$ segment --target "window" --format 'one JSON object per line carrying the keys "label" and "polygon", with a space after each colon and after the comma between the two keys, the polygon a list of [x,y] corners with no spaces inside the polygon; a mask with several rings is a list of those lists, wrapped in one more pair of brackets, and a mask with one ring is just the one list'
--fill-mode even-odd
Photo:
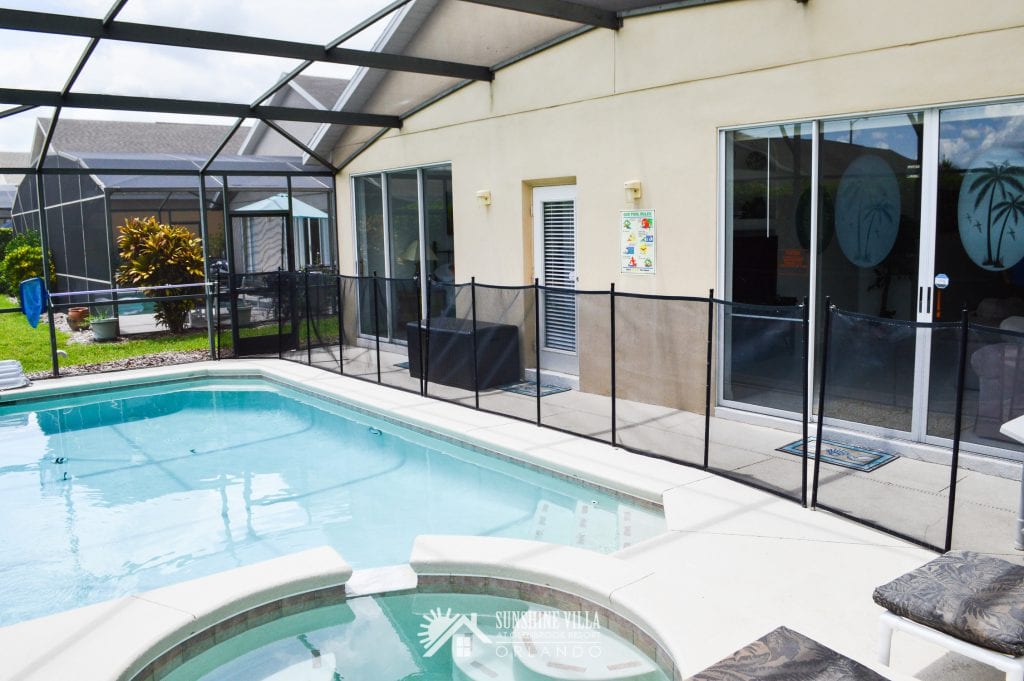
{"label": "window", "polygon": [[[373,314],[360,314],[361,331],[365,334],[378,336],[404,343],[406,324],[424,313],[429,303],[432,316],[447,315],[445,291],[435,291],[431,301],[427,301],[426,278],[443,283],[452,283],[455,278],[455,265],[451,165],[437,165],[353,177],[354,215],[357,244],[357,273],[363,277],[381,277],[377,293],[383,314],[377,314],[377,329],[373,328]],[[373,289],[369,283],[363,283],[360,290],[361,310],[373,310]]]}

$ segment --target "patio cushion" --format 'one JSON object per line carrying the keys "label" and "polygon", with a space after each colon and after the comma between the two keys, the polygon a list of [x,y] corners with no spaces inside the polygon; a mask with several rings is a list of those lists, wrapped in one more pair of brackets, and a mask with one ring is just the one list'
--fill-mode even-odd
{"label": "patio cushion", "polygon": [[815,641],[786,627],[779,627],[723,660],[690,678],[690,681],[885,681],[885,677]]}
{"label": "patio cushion", "polygon": [[954,551],[943,555],[910,572],[876,589],[873,595],[874,601],[895,614],[955,637],[995,651],[1015,656],[1024,655],[1024,567],[991,556],[963,551]]}

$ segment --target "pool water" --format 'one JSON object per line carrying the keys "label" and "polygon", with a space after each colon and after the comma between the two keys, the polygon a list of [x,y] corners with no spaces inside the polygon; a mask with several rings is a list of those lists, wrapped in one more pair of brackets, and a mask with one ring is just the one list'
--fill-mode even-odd
{"label": "pool water", "polygon": [[251,380],[167,384],[0,407],[0,626],[206,575],[321,545],[332,545],[355,569],[407,563],[415,536],[422,534],[469,534],[534,539],[611,552],[665,531],[662,515],[593,489],[449,443],[271,383]]}
{"label": "pool water", "polygon": [[610,631],[599,613],[592,611],[563,611],[517,599],[492,596],[449,593],[401,593],[358,598],[277,619],[218,643],[171,671],[164,681],[298,681],[400,681],[513,681],[553,679],[644,681],[668,681],[666,674],[635,646]]}

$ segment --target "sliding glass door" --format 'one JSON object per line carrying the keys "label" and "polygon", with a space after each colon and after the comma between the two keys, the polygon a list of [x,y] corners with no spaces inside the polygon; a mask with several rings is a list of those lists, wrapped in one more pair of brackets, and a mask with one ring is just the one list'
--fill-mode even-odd
{"label": "sliding glass door", "polygon": [[1002,448],[1010,445],[998,435],[998,423],[1024,411],[1024,404],[1010,404],[1024,389],[1024,347],[1012,333],[1024,331],[1024,103],[1005,103],[792,123],[723,132],[723,279],[733,318],[724,322],[719,403],[755,411],[799,415],[801,405],[791,400],[794,353],[781,332],[769,333],[771,315],[758,308],[745,322],[743,305],[783,307],[810,296],[812,327],[820,340],[825,297],[845,313],[835,318],[833,341],[851,361],[829,378],[829,418],[846,425],[927,441],[944,441],[952,435],[959,330],[942,324],[960,321],[963,308],[972,322],[992,328],[991,334],[973,333],[968,348],[965,441]]}
{"label": "sliding glass door", "polygon": [[[963,439],[973,444],[1006,448],[1012,444],[998,432],[1000,424],[1024,411],[1024,339],[1016,334],[1024,331],[1024,103],[953,108],[939,113],[933,296],[931,318],[938,322],[957,322],[965,310],[971,322],[992,330],[973,333],[968,342]],[[926,432],[930,439],[953,436],[953,407],[949,398],[955,383],[959,346],[953,334],[936,334],[931,345],[929,404]]]}
{"label": "sliding glass door", "polygon": [[[402,343],[406,341],[406,325],[427,312],[427,278],[448,284],[454,280],[454,237],[451,195],[451,167],[443,165],[358,176],[353,179],[354,215],[356,231],[357,274],[362,277],[379,276],[375,295],[372,281],[360,282],[360,329],[365,336],[379,335],[383,340]],[[431,312],[436,316],[444,313],[442,301],[446,299],[443,294],[435,298]],[[373,314],[374,294],[378,305],[377,314]]]}
{"label": "sliding glass door", "polygon": [[[821,306],[826,298],[842,311],[890,321],[918,322],[917,295],[922,252],[921,228],[923,119],[921,112],[825,121],[821,123],[818,147],[820,195],[815,272],[815,297]],[[829,379],[830,416],[839,420],[904,433],[914,431],[914,401],[918,338],[917,328],[907,324],[872,323],[869,327],[853,316],[836,317],[832,332],[832,345],[858,360],[838,363]]]}
{"label": "sliding glass door", "polygon": [[720,394],[724,404],[752,405],[769,412],[800,413],[802,394],[802,315],[796,307],[809,295],[810,270],[812,165],[813,126],[809,123],[773,126],[726,133],[726,201],[725,222],[726,264],[725,298],[735,304],[723,307],[721,325],[723,343]]}

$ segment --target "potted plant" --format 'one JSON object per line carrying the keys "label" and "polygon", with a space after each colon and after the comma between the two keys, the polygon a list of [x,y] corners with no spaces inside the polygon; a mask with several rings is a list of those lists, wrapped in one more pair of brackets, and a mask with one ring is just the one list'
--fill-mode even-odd
{"label": "potted plant", "polygon": [[113,317],[105,310],[101,308],[95,311],[89,318],[90,328],[92,329],[95,341],[102,342],[115,340],[117,336],[118,321],[117,317]]}
{"label": "potted plant", "polygon": [[88,326],[89,307],[72,307],[68,310],[67,317],[68,325],[73,331],[77,331]]}

